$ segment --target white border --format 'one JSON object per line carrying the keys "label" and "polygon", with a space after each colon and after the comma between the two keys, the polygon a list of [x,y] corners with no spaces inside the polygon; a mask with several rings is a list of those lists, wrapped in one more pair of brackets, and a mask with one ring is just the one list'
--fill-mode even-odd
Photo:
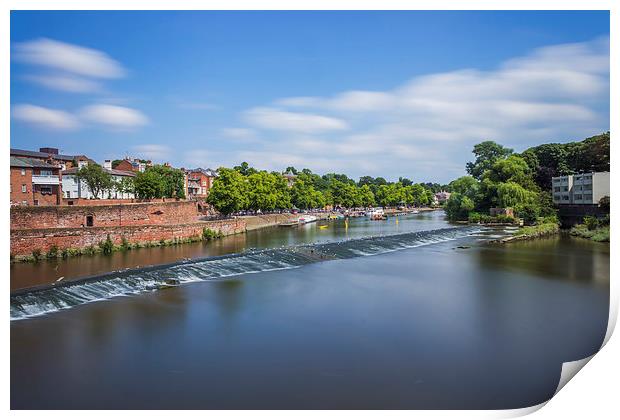
{"label": "white border", "polygon": [[[468,1],[462,0],[406,1],[386,0],[380,1],[358,0],[300,0],[296,1],[256,0],[201,1],[195,0],[91,0],[87,1],[69,0],[3,0],[0,5],[3,12],[0,18],[0,52],[2,63],[1,67],[0,126],[5,149],[2,158],[5,163],[3,167],[8,169],[10,129],[10,76],[9,72],[10,32],[10,10],[238,10],[520,10],[611,10],[611,116],[619,116],[618,101],[620,97],[616,77],[620,56],[618,52],[618,29],[620,8],[617,1],[609,0],[480,0]],[[377,416],[396,418],[409,418],[413,415],[436,418],[499,418],[519,416],[535,412],[534,416],[538,418],[582,418],[587,415],[596,418],[614,417],[618,410],[615,374],[619,372],[620,345],[617,338],[610,340],[617,317],[619,296],[617,267],[613,257],[611,263],[611,300],[610,321],[605,341],[605,350],[596,355],[575,381],[570,381],[557,396],[550,400],[544,410],[536,411],[546,404],[518,410],[492,411],[331,411],[327,412],[303,411],[290,412],[286,411],[210,411],[207,415],[222,418],[235,418],[249,414],[253,417],[269,419],[310,418],[309,416],[369,418]],[[4,380],[2,384],[2,395],[6,411],[10,406],[10,358],[9,339],[1,349],[4,368]],[[148,412],[153,419],[180,415],[196,418],[203,417],[206,413],[197,411],[161,412]],[[6,204],[2,208],[5,232],[1,255],[9,255],[9,208]],[[53,411],[43,414],[51,419],[84,416],[84,411]],[[11,416],[28,418],[42,416],[41,412],[10,412]],[[9,261],[5,257],[2,261],[6,288],[9,289]],[[612,171],[612,195],[618,198],[618,186],[616,173]],[[619,225],[614,205],[612,209],[612,230],[616,232]],[[577,361],[564,365],[575,373],[584,365]],[[8,197],[8,182],[4,181],[0,186],[3,196]],[[8,338],[10,323],[8,319],[3,325],[4,336]],[[87,412],[89,416],[99,417],[108,416],[106,412]],[[610,130],[614,132],[619,118],[612,118]],[[616,161],[616,148],[612,145],[612,161]],[[9,312],[9,300],[5,299],[5,315]],[[612,241],[611,252],[615,257],[616,246]],[[569,377],[568,370],[563,370],[563,376]],[[127,415],[135,415],[133,411]]]}

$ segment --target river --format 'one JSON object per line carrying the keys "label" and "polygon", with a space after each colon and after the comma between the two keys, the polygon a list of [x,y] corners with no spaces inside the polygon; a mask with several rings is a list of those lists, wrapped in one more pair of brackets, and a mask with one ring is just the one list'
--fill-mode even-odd
{"label": "river", "polygon": [[[552,238],[506,244],[489,244],[487,239],[508,234],[505,230],[449,225],[440,211],[372,222],[364,219],[315,223],[298,228],[271,228],[205,243],[136,250],[107,256],[82,257],[57,264],[15,264],[11,269],[12,289],[52,282],[60,276],[71,278],[133,267],[191,259],[178,264],[106,274],[89,282],[11,297],[11,408],[156,409],[286,409],[491,409],[528,407],[551,398],[558,384],[562,362],[588,357],[599,348],[605,335],[609,305],[609,246],[561,235]],[[181,286],[160,289],[162,281],[180,279]]]}

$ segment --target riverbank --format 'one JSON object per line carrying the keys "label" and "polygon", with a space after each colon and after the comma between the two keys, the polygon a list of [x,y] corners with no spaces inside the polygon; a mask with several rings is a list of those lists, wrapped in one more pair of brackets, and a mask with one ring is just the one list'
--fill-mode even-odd
{"label": "riverbank", "polygon": [[610,226],[605,226],[601,227],[591,230],[584,224],[579,224],[571,228],[569,232],[571,236],[574,236],[590,240],[597,242],[610,242]]}
{"label": "riverbank", "polygon": [[550,222],[537,225],[523,227],[516,231],[513,236],[508,237],[494,240],[489,242],[501,243],[505,243],[510,242],[527,240],[545,237],[557,234],[560,232],[560,228],[558,224],[554,222]]}

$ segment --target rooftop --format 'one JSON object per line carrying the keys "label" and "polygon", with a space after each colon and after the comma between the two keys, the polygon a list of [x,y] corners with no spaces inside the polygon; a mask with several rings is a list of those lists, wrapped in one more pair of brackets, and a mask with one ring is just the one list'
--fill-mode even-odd
{"label": "rooftop", "polygon": [[42,159],[46,159],[50,158],[58,160],[71,161],[79,157],[85,158],[84,156],[78,155],[77,156],[71,155],[55,154],[46,152],[42,152],[32,151],[20,149],[16,149],[10,148],[10,156],[21,156]]}
{"label": "rooftop", "polygon": [[[134,177],[136,176],[135,172],[129,171],[125,171],[113,169],[107,169],[102,167],[103,170],[111,175],[120,176],[127,176]],[[69,169],[61,171],[63,175],[75,175],[79,168],[71,168]]]}
{"label": "rooftop", "polygon": [[59,169],[59,166],[57,165],[50,164],[38,159],[28,158],[22,157],[10,156],[10,167],[35,168],[42,168]]}

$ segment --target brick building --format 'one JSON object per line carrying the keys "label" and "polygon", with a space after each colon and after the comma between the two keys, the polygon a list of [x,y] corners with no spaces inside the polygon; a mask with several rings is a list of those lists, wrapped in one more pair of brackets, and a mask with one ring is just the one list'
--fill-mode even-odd
{"label": "brick building", "polygon": [[144,172],[148,167],[152,166],[152,162],[150,160],[146,161],[141,160],[137,159],[126,158],[121,161],[116,163],[112,168],[116,170],[123,171]]}
{"label": "brick building", "polygon": [[39,149],[39,152],[20,149],[10,149],[10,156],[12,157],[34,159],[46,162],[50,164],[57,165],[62,169],[68,169],[77,166],[80,161],[91,161],[89,158],[83,155],[70,155],[58,154],[59,150],[57,148],[45,147]]}
{"label": "brick building", "polygon": [[211,169],[206,169],[199,168],[195,169],[185,170],[187,177],[187,197],[191,199],[199,199],[207,197],[210,189],[212,186],[214,181],[217,176],[217,172]]}
{"label": "brick building", "polygon": [[36,206],[51,205],[57,205],[61,203],[62,191],[61,175],[60,174],[61,168],[60,164],[53,164],[34,158],[10,156],[10,202],[11,206],[20,205],[32,205]]}

